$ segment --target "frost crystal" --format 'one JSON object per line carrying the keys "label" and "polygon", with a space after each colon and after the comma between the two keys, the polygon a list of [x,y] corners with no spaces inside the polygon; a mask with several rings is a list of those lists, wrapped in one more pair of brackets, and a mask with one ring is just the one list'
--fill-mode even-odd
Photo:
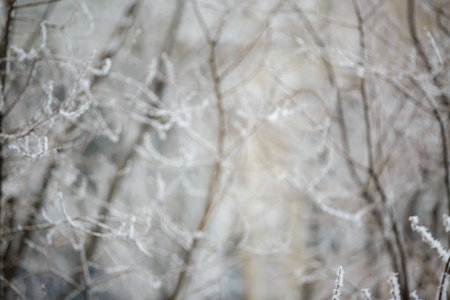
{"label": "frost crystal", "polygon": [[396,273],[392,273],[388,281],[391,287],[390,293],[393,297],[392,300],[401,300],[400,293],[400,287],[398,281],[398,274]]}
{"label": "frost crystal", "polygon": [[418,295],[417,292],[418,291],[414,291],[414,292],[410,294],[411,299],[416,300],[421,300]]}
{"label": "frost crystal", "polygon": [[34,59],[38,56],[37,52],[33,49],[28,53],[26,53],[24,49],[19,48],[12,44],[11,49],[17,56],[18,61],[20,62],[29,61]]}
{"label": "frost crystal", "polygon": [[443,217],[443,224],[445,228],[445,230],[447,233],[450,232],[450,217],[448,215],[444,214]]}
{"label": "frost crystal", "polygon": [[341,292],[341,290],[343,286],[344,275],[344,271],[342,267],[340,266],[337,271],[337,277],[335,283],[335,288],[333,292],[332,300],[340,300]]}
{"label": "frost crystal", "polygon": [[449,259],[449,255],[448,251],[445,250],[442,245],[439,241],[433,238],[433,237],[426,227],[419,225],[419,218],[416,216],[412,216],[408,218],[411,223],[412,230],[417,232],[421,236],[423,241],[429,245],[432,249],[436,249],[441,259],[445,262]]}
{"label": "frost crystal", "polygon": [[365,300],[371,300],[372,298],[371,299],[371,294],[369,290],[370,289],[363,289],[362,292],[363,296]]}

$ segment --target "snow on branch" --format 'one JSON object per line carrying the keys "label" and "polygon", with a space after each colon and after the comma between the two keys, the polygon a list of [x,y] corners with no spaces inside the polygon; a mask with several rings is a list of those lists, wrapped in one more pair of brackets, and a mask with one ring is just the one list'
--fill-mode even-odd
{"label": "snow on branch", "polygon": [[423,241],[429,245],[432,249],[436,249],[441,259],[445,262],[449,259],[450,255],[448,251],[444,249],[444,248],[441,243],[437,240],[433,238],[433,237],[426,227],[424,226],[419,225],[419,218],[416,216],[412,216],[408,218],[411,223],[412,230],[416,232],[421,236]]}
{"label": "snow on branch", "polygon": [[391,287],[390,293],[393,297],[390,299],[395,300],[401,300],[400,291],[400,286],[398,282],[398,274],[396,273],[391,273],[390,277],[388,281],[388,282]]}
{"label": "snow on branch", "polygon": [[362,292],[364,300],[372,300],[371,294],[369,290],[370,289],[363,289]]}
{"label": "snow on branch", "polygon": [[333,292],[332,300],[340,300],[341,298],[341,290],[343,286],[344,278],[344,271],[342,267],[340,266],[337,271],[337,277],[335,281],[335,288]]}
{"label": "snow on branch", "polygon": [[445,230],[447,233],[450,232],[450,216],[449,216],[446,214],[444,214],[443,217],[443,224],[445,228]]}

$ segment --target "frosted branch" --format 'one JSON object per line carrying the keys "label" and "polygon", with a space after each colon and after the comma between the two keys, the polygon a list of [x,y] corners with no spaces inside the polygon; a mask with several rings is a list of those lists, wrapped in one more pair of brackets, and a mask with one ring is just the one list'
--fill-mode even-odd
{"label": "frosted branch", "polygon": [[335,282],[335,287],[333,293],[332,300],[340,300],[341,298],[341,291],[343,287],[344,283],[344,271],[342,267],[339,267],[337,271],[337,276]]}
{"label": "frosted branch", "polygon": [[416,216],[410,216],[409,219],[413,231],[417,232],[422,237],[422,241],[423,241],[428,244],[431,248],[436,250],[438,253],[440,258],[445,262],[449,259],[450,255],[448,251],[444,249],[444,248],[441,243],[437,240],[433,238],[433,237],[426,227],[424,226],[419,225],[419,218]]}

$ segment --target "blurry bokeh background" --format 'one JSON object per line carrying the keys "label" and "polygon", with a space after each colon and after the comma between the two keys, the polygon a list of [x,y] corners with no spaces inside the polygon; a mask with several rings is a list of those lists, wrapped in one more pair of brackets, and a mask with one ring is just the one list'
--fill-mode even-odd
{"label": "blurry bokeh background", "polygon": [[416,215],[446,250],[449,237],[443,224],[450,209],[449,156],[449,91],[450,3],[444,0],[94,0],[2,0],[0,8],[2,25],[0,46],[2,95],[1,148],[1,299],[331,299],[339,265],[345,270],[343,299],[369,299],[360,292],[368,288],[374,299],[389,299],[392,286],[388,282],[391,273],[397,273],[402,300],[415,290],[423,300],[438,296],[448,271],[445,254],[440,256],[411,229],[409,217]]}

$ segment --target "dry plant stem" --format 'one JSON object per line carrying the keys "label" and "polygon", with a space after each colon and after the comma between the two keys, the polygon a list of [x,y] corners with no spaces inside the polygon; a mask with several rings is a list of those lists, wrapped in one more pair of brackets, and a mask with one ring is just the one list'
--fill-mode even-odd
{"label": "dry plant stem", "polygon": [[82,279],[84,288],[83,292],[84,296],[84,299],[88,300],[90,299],[91,289],[91,285],[90,287],[91,282],[89,274],[89,270],[85,249],[81,244],[80,248],[81,248],[79,251],[80,259],[82,266]]}
{"label": "dry plant stem", "polygon": [[448,37],[450,37],[450,32],[448,28],[442,23],[442,16],[444,16],[444,13],[442,9],[441,8],[437,8],[436,10],[435,8],[436,19],[436,23],[437,23],[440,30]]}
{"label": "dry plant stem", "polygon": [[[432,73],[432,68],[429,60],[425,52],[422,44],[418,36],[416,26],[416,0],[408,0],[408,24],[411,37],[415,48],[424,63],[428,73]],[[437,111],[433,111],[433,115],[434,114],[439,124],[441,133],[442,145],[442,152],[445,171],[444,178],[444,183],[446,191],[447,203],[447,214],[450,214],[450,177],[449,170],[448,147],[446,135],[446,131],[444,123],[442,119]],[[442,93],[439,97],[442,105],[446,106],[450,105],[449,100],[446,94]],[[433,78],[433,83],[441,90],[443,86],[439,79],[438,75]],[[450,245],[450,237],[448,242]],[[442,9],[440,12],[443,13]]]}
{"label": "dry plant stem", "polygon": [[37,65],[37,61],[33,61],[32,65],[31,65],[25,82],[21,89],[17,95],[11,102],[12,103],[5,103],[3,115],[6,118],[8,115],[21,99],[30,86],[31,82],[33,78],[33,75],[36,69]]}
{"label": "dry plant stem", "polygon": [[[165,44],[162,52],[170,54],[183,11],[184,5],[183,0],[178,0],[176,10],[167,34]],[[109,186],[107,195],[105,201],[105,205],[100,209],[99,213],[100,219],[105,219],[109,213],[108,205],[111,204],[120,186],[122,176],[120,174],[116,174],[113,178]],[[85,248],[83,249],[86,261],[89,262],[92,258],[99,244],[100,240],[99,236],[92,236],[87,242]],[[136,0],[124,11],[124,17],[135,19],[138,8],[142,0]],[[128,150],[128,152],[123,159],[117,166],[117,170],[123,170],[128,162],[133,159],[136,153],[134,147]],[[131,26],[125,27],[120,23],[113,32],[111,40],[118,34],[122,39],[122,44],[123,44],[126,32]],[[138,145],[142,142],[144,134],[149,127],[145,125],[141,125],[139,132],[132,145]],[[158,92],[154,92],[158,98],[161,98],[164,87],[164,83],[160,80],[153,83],[153,90],[157,86]],[[100,54],[100,58],[103,59],[111,57],[117,54],[118,49],[107,49]],[[91,81],[91,88],[100,82],[100,78],[96,76]],[[88,286],[83,292],[86,294],[90,294],[90,289]],[[95,232],[103,230],[98,226],[94,230]],[[161,65],[159,64],[157,69],[161,69]]]}
{"label": "dry plant stem", "polygon": [[[14,11],[13,5],[15,1],[4,0],[3,6],[6,10],[5,17],[5,23],[2,34],[0,48],[0,74],[1,90],[3,101],[5,101],[5,87],[7,76],[6,68],[7,62],[5,59],[6,58],[9,45],[11,28],[12,24],[13,11]],[[5,175],[3,172],[3,142],[0,142],[0,207],[4,206],[3,205],[3,183]],[[0,134],[4,133],[3,132],[3,108],[5,105],[5,103],[1,103],[0,116]]]}
{"label": "dry plant stem", "polygon": [[53,223],[46,223],[44,224],[38,224],[30,226],[21,226],[10,229],[6,231],[4,231],[0,234],[0,238],[4,238],[10,235],[21,233],[29,231],[34,231],[45,230],[53,228],[57,226],[57,224]]}
{"label": "dry plant stem", "polygon": [[17,287],[7,280],[1,275],[0,276],[0,282],[7,287],[12,290],[15,295],[19,298],[25,300],[26,298],[20,291]]}
{"label": "dry plant stem", "polygon": [[[375,166],[372,139],[372,129],[370,114],[370,109],[367,91],[366,75],[364,73],[360,80],[360,92],[363,105],[364,116],[366,136],[366,142],[368,158],[368,177],[365,190],[368,190],[370,182],[373,178],[377,190],[388,213],[391,224],[391,230],[395,238],[395,242],[398,252],[398,258],[397,262],[400,268],[395,271],[399,274],[402,298],[407,299],[409,294],[409,288],[406,255],[403,239],[393,212],[387,206],[387,202],[386,195],[382,187],[378,176],[375,172]],[[359,5],[357,0],[352,0],[358,23],[360,50],[361,67],[364,69],[367,57],[365,39],[365,29]]]}
{"label": "dry plant stem", "polygon": [[[334,69],[330,62],[329,55],[325,44],[318,34],[308,17],[298,5],[298,4],[291,0],[290,2],[291,6],[297,14],[302,22],[308,33],[314,41],[315,45],[323,50],[323,54],[322,61],[326,69],[328,81],[331,87],[336,90],[336,103],[337,119],[340,131],[341,139],[345,152],[351,156],[351,152],[347,126],[345,121],[344,110],[342,100],[341,92],[336,80],[336,77]],[[346,158],[346,165],[354,182],[359,186],[361,186],[362,182],[357,172],[353,161]]]}
{"label": "dry plant stem", "polygon": [[[30,239],[33,232],[32,230],[25,230],[22,235],[17,238],[16,240],[10,241],[10,243],[17,242],[18,246],[17,250],[13,252],[7,251],[15,248],[11,247],[8,247],[3,260],[4,273],[4,277],[9,281],[11,281],[16,272],[20,265],[20,261],[25,253],[26,240]],[[47,169],[42,185],[41,191],[37,194],[35,202],[33,204],[33,210],[29,214],[25,224],[24,228],[32,228],[35,224],[36,219],[36,215],[41,209],[44,203],[45,198],[45,194],[49,185],[51,178],[51,173],[55,166],[55,162],[50,162],[50,165]]]}
{"label": "dry plant stem", "polygon": [[4,0],[3,6],[6,12],[5,15],[5,23],[2,34],[0,48],[0,59],[2,59],[0,63],[0,74],[2,89],[2,93],[4,93],[6,80],[7,76],[6,69],[7,62],[4,59],[6,58],[10,40],[11,29],[13,21],[13,17],[14,7],[15,0],[11,1],[12,0]]}
{"label": "dry plant stem", "polygon": [[[40,35],[36,34],[31,34],[28,38],[24,44],[23,49],[27,52],[29,52]],[[46,20],[50,17],[57,5],[56,6],[56,2],[55,5],[47,5],[45,10],[43,14],[42,15],[41,20]],[[40,24],[36,24],[36,26],[34,30],[36,32],[40,32]],[[54,2],[56,1],[52,1],[52,3]]]}
{"label": "dry plant stem", "polygon": [[450,20],[450,13],[448,13],[438,5],[434,3],[434,0],[426,0],[425,2],[434,10],[449,20]]}
{"label": "dry plant stem", "polygon": [[424,50],[424,48],[418,36],[416,26],[416,1],[414,0],[408,0],[408,12],[407,10],[408,16],[408,26],[413,43],[414,46],[419,55],[423,61],[428,72],[431,72],[432,68],[428,58]]}
{"label": "dry plant stem", "polygon": [[450,258],[449,258],[446,263],[440,284],[439,285],[438,300],[442,300],[445,299],[446,290],[444,290],[445,284],[445,280],[446,282],[450,269]]}
{"label": "dry plant stem", "polygon": [[[183,14],[185,4],[183,0],[178,0],[177,2],[175,11],[166,35],[166,39],[163,47],[161,53],[166,53],[168,56],[172,52],[173,46]],[[113,202],[114,197],[119,189],[122,177],[120,174],[116,174],[113,178],[109,187],[104,206],[100,209],[99,214],[100,218],[105,218],[109,215],[109,210],[108,206]],[[100,242],[100,238],[96,236],[92,236],[88,241],[85,248],[85,254],[87,262],[91,260]],[[157,97],[161,98],[163,94],[165,86],[165,81],[157,79],[152,83],[151,88]],[[117,166],[118,170],[121,170],[125,168],[127,163],[133,159],[136,154],[134,146],[128,152],[123,159]],[[148,129],[148,126],[144,124],[140,126],[138,134],[132,144],[136,146],[141,144],[145,133]],[[139,0],[134,2],[124,14],[128,16],[136,12],[136,7],[140,4],[141,0]],[[162,64],[160,56],[158,62],[157,69],[162,73]],[[118,34],[123,34],[122,30],[119,28],[114,31]],[[109,57],[104,52],[100,57]],[[101,227],[97,227],[94,231],[101,231]],[[99,81],[96,79],[95,83]]]}
{"label": "dry plant stem", "polygon": [[[209,33],[203,18],[198,8],[196,1],[193,2],[194,9],[201,25],[210,48],[209,63],[210,70],[213,83],[214,92],[216,100],[216,106],[218,121],[217,162],[214,165],[208,186],[206,200],[206,205],[199,224],[197,227],[198,232],[204,231],[210,217],[216,195],[220,187],[220,183],[222,175],[222,165],[221,163],[224,151],[225,127],[225,111],[223,105],[223,97],[221,91],[221,79],[218,73],[216,58],[216,52],[217,40],[211,37]],[[177,299],[186,279],[187,270],[185,269],[180,273],[171,296],[168,298],[171,300]],[[185,254],[183,259],[184,265],[188,268],[191,264],[193,260],[193,255],[197,248],[199,241],[198,239],[194,239],[192,246]]]}
{"label": "dry plant stem", "polygon": [[[424,63],[427,72],[431,74],[433,70],[430,60],[427,55],[425,51],[422,43],[417,33],[416,22],[416,0],[408,0],[408,26],[412,41],[415,48],[420,57]],[[439,89],[443,89],[443,84],[440,79],[439,75],[432,77],[433,82]],[[441,101],[441,104],[446,106],[450,105],[449,99],[445,93],[442,93],[439,97]]]}
{"label": "dry plant stem", "polygon": [[[376,188],[386,209],[391,225],[391,230],[394,236],[399,258],[395,260],[399,264],[394,272],[398,273],[400,281],[402,298],[407,299],[409,292],[408,270],[407,265],[407,255],[403,237],[393,211],[387,207],[387,197],[383,188],[380,183],[378,175],[371,171],[370,173],[375,183]],[[394,251],[392,257],[397,256]]]}
{"label": "dry plant stem", "polygon": [[[324,50],[323,58],[323,62],[326,68],[329,84],[336,89],[336,95],[337,99],[336,104],[336,108],[338,115],[338,123],[340,128],[341,138],[346,159],[346,163],[355,184],[363,190],[363,196],[369,204],[375,203],[373,197],[368,193],[366,188],[364,188],[362,181],[356,171],[355,163],[351,156],[347,127],[345,123],[344,113],[342,101],[339,87],[337,86],[336,77],[333,67],[329,61],[329,57],[324,43],[307,17],[296,3],[291,2],[293,8],[301,18],[306,29],[313,39],[316,45]],[[396,272],[406,274],[406,273],[400,271],[404,260],[397,259],[397,256],[394,243],[388,238],[383,239],[393,267]],[[384,229],[382,212],[374,209],[373,213],[378,226],[380,230]],[[371,149],[370,135],[367,139],[368,149]],[[373,162],[373,158],[372,149],[369,153],[370,161]],[[365,90],[362,90],[367,103],[367,98]],[[362,19],[359,17],[360,26],[362,27]],[[365,115],[369,114],[365,109]],[[366,125],[368,121],[368,118],[366,118]],[[401,277],[406,279],[406,275]],[[365,49],[365,46],[360,48]]]}
{"label": "dry plant stem", "polygon": [[[100,209],[99,214],[100,218],[104,218],[108,215],[109,209],[107,206],[111,203],[120,185],[121,176],[117,173],[113,178],[109,187],[104,206]],[[87,243],[85,249],[87,261],[90,261],[97,248],[99,241],[99,237],[93,236]],[[131,17],[134,21],[135,16],[138,7],[142,0],[137,0],[130,5],[125,11],[123,15],[125,19]],[[129,151],[122,161],[118,164],[117,169],[122,171],[126,166],[127,162],[134,156],[134,148],[129,150]],[[116,35],[122,37],[122,46],[126,28],[120,23],[114,30],[110,39],[113,40]],[[103,59],[109,58],[116,55],[120,48],[118,49],[107,49],[100,54],[100,58]],[[139,133],[132,145],[140,144],[143,137],[144,130],[142,125]],[[100,78],[96,76],[91,80],[91,88],[100,82]],[[102,230],[98,225],[94,231]]]}
{"label": "dry plant stem", "polygon": [[439,124],[440,133],[442,146],[442,158],[444,166],[444,185],[446,190],[448,215],[449,213],[450,215],[450,176],[448,150],[448,145],[447,132],[445,126],[444,121],[437,108],[433,109],[433,114],[435,118]]}
{"label": "dry plant stem", "polygon": [[[294,9],[301,18],[306,29],[313,39],[316,45],[324,50],[323,58],[323,62],[326,68],[330,85],[336,89],[337,97],[336,108],[338,115],[338,123],[340,128],[341,138],[345,154],[347,167],[356,185],[363,190],[362,194],[364,198],[370,204],[374,203],[374,199],[367,191],[364,187],[362,181],[356,171],[355,161],[351,157],[347,126],[346,126],[345,121],[342,101],[339,87],[337,86],[335,73],[333,67],[329,61],[329,57],[324,43],[318,35],[308,18],[299,7],[295,3],[291,2]],[[394,243],[388,238],[384,238],[384,242],[391,261],[391,263],[395,271],[400,273],[401,268],[401,264],[397,258],[397,256]],[[383,217],[381,212],[375,209],[373,213],[378,226],[380,230],[383,230]],[[372,139],[368,138],[369,142]],[[374,161],[371,158],[370,161]]]}
{"label": "dry plant stem", "polygon": [[19,9],[22,8],[38,6],[43,5],[49,4],[62,1],[63,0],[46,0],[44,1],[39,1],[27,3],[19,4],[14,6],[15,9]]}
{"label": "dry plant stem", "polygon": [[[432,108],[431,115],[435,118],[439,125],[439,129],[440,133],[442,150],[441,148],[442,156],[442,161],[444,168],[444,177],[443,179],[446,192],[447,204],[447,213],[450,214],[450,166],[448,148],[448,141],[447,132],[446,128],[445,123],[438,108],[435,103],[431,98],[427,96],[427,94],[422,87],[414,78],[410,78],[412,82],[415,86],[421,90],[429,104]],[[450,236],[448,240],[448,245],[450,245]]]}
{"label": "dry plant stem", "polygon": [[[1,88],[0,92],[3,103],[0,103],[0,134],[3,134],[3,109],[5,105],[5,88],[7,77],[7,70],[6,72],[7,61],[3,58],[6,58],[10,40],[11,29],[13,21],[12,21],[14,9],[13,5],[14,5],[15,0],[12,1],[8,0],[4,0],[3,8],[5,9],[5,23],[2,34],[0,44],[0,78]],[[3,181],[5,180],[6,174],[4,173],[3,146],[3,142],[0,142],[0,233],[4,232],[3,231],[5,220],[3,219],[4,213],[3,188]],[[0,288],[0,298],[2,298],[6,291],[8,284],[5,284],[5,288]],[[0,275],[2,279],[4,279],[3,274],[3,267],[0,271]],[[15,292],[16,292],[12,285],[8,286]],[[2,257],[2,264],[4,264],[5,257]],[[9,282],[6,278],[5,281],[7,283]]]}
{"label": "dry plant stem", "polygon": [[[184,0],[178,0],[176,9],[167,33],[165,43],[161,53],[165,53],[168,55],[171,53],[175,39],[184,9]],[[113,178],[109,187],[106,199],[106,205],[102,207],[99,213],[99,217],[107,217],[109,210],[108,206],[112,201],[120,186],[121,178],[123,177],[118,174]],[[89,261],[94,254],[99,242],[99,237],[93,237],[86,247],[86,256]],[[162,80],[155,80],[152,85],[152,88],[158,98],[162,97],[165,86],[165,82]],[[125,168],[127,163],[136,155],[135,148],[132,147],[117,168],[121,170]],[[132,144],[137,146],[141,144],[145,133],[148,128],[148,125],[141,125],[139,132],[135,140]],[[160,59],[158,59],[158,69],[160,72],[162,68]],[[100,231],[100,228],[96,229]]]}

